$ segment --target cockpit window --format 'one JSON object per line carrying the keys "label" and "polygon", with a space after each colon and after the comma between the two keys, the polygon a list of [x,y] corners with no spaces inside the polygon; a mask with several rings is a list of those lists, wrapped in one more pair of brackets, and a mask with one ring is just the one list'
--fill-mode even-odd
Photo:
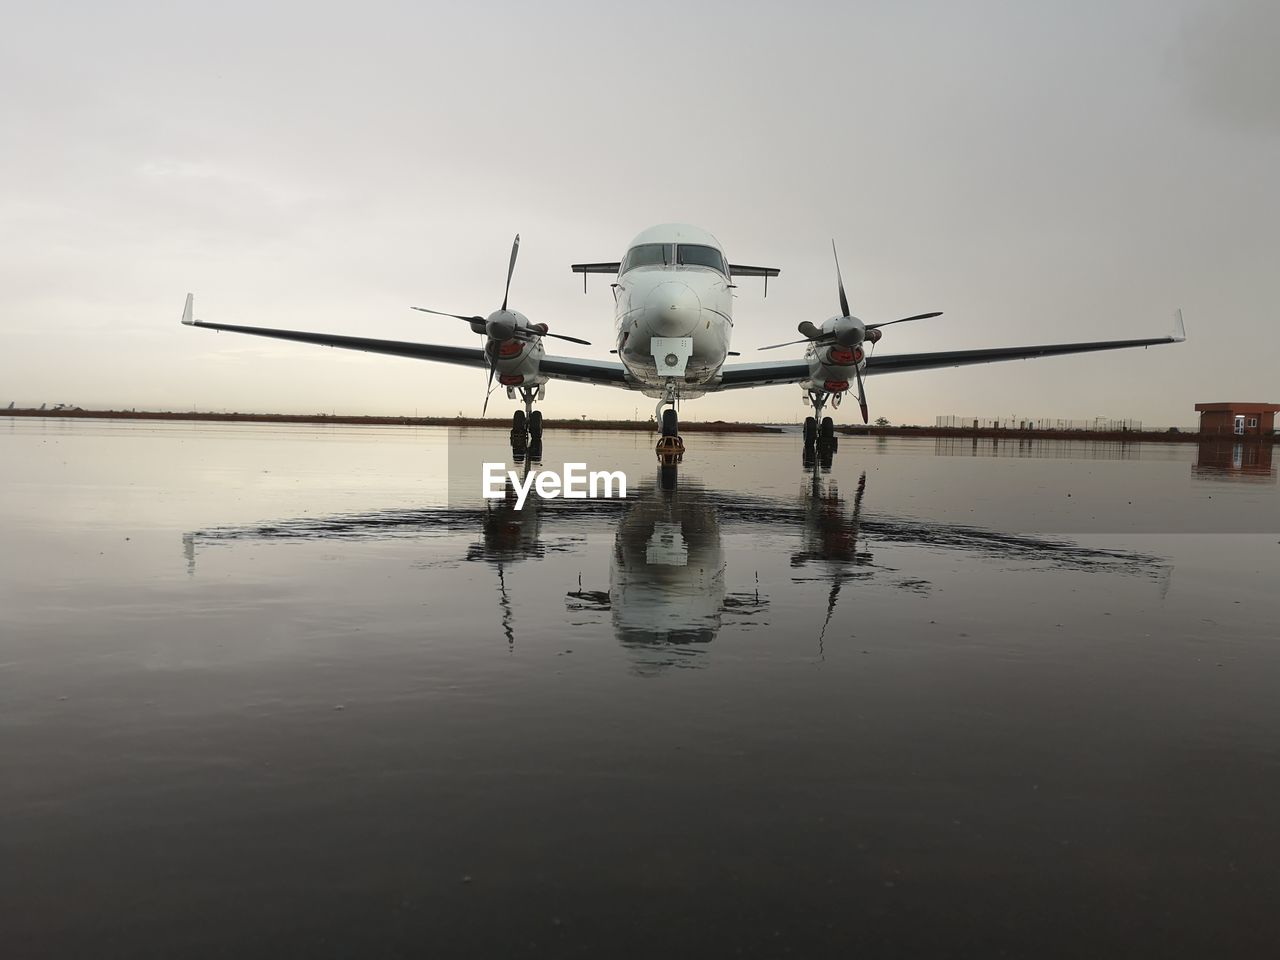
{"label": "cockpit window", "polygon": [[681,244],[678,248],[678,263],[682,265],[689,265],[709,267],[727,275],[726,264],[720,251],[710,246],[690,244]]}
{"label": "cockpit window", "polygon": [[620,274],[641,266],[670,266],[674,261],[674,244],[652,243],[637,245],[629,250],[621,265]]}

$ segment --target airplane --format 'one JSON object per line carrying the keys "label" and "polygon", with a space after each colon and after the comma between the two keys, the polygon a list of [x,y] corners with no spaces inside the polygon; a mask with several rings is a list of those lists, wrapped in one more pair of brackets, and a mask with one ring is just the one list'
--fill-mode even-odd
{"label": "airplane", "polygon": [[780,384],[798,384],[814,414],[804,421],[804,449],[834,450],[834,420],[822,413],[829,402],[834,410],[854,386],[864,424],[870,420],[865,377],[871,374],[925,370],[991,362],[1177,343],[1187,339],[1180,311],[1175,314],[1175,332],[1163,337],[882,355],[873,352],[888,325],[941,316],[935,311],[870,323],[852,315],[836,255],[837,290],[840,313],[817,325],[806,319],[796,327],[803,339],[759,348],[763,350],[805,344],[802,359],[730,365],[734,290],[742,277],[761,277],[766,283],[781,273],[778,268],[730,263],[714,235],[692,225],[671,223],[648,228],[634,238],[621,261],[571,264],[572,272],[582,274],[585,290],[588,274],[609,274],[615,303],[615,361],[548,356],[542,342],[547,336],[589,346],[589,341],[555,332],[510,307],[510,289],[520,245],[519,234],[512,245],[502,305],[487,316],[456,314],[419,306],[412,309],[465,322],[486,340],[482,349],[206,322],[194,319],[192,293],[187,295],[181,322],[188,326],[484,368],[489,373],[482,417],[496,378],[510,398],[524,401],[512,417],[512,449],[531,441],[531,457],[541,449],[542,418],[533,403],[544,398],[548,381],[563,380],[639,391],[658,400],[654,419],[660,426],[658,457],[669,464],[681,460],[685,446],[679,434],[678,404],[708,393]]}

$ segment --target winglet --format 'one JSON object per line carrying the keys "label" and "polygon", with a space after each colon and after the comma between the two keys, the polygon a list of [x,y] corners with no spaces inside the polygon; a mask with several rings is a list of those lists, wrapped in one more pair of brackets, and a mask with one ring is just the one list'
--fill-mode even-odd
{"label": "winglet", "polygon": [[1182,342],[1186,341],[1187,337],[1181,308],[1177,308],[1174,315],[1175,323],[1173,338],[1175,342]]}
{"label": "winglet", "polygon": [[181,320],[181,323],[185,325],[194,325],[193,312],[193,294],[189,292],[186,296],[185,304]]}

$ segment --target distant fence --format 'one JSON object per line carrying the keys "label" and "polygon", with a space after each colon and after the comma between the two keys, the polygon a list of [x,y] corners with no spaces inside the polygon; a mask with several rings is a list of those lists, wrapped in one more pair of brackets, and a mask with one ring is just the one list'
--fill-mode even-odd
{"label": "distant fence", "polygon": [[937,416],[935,426],[939,428],[968,429],[993,429],[1051,431],[1113,432],[1140,431],[1144,430],[1142,421],[1130,419],[1119,419],[1097,418],[1080,420],[1064,419],[1032,418],[1015,416],[990,418],[953,416]]}

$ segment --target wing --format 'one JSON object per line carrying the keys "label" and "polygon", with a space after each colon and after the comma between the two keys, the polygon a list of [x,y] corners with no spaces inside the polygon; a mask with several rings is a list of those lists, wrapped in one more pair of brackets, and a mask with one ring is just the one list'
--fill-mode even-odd
{"label": "wing", "polygon": [[1025,359],[1177,343],[1185,341],[1185,335],[1171,335],[1157,338],[1091,342],[920,353],[869,357],[865,368],[868,373],[900,372],[943,368],[1010,360]]}
{"label": "wing", "polygon": [[798,361],[779,361],[760,363],[729,365],[722,368],[718,386],[719,390],[738,389],[769,385],[801,382],[809,377],[810,367],[806,360]]}
{"label": "wing", "polygon": [[[488,362],[481,349],[355,337],[343,335],[212,323],[193,320],[184,314],[183,323],[190,326],[339,348],[470,366],[487,369]],[[539,367],[540,373],[554,379],[626,387],[630,386],[621,363],[548,356],[544,356]]]}
{"label": "wing", "polygon": [[[1175,332],[1163,337],[1153,338],[949,351],[868,357],[865,369],[868,373],[895,372],[934,369],[993,362],[1177,343],[1187,340],[1180,310],[1175,316]],[[808,361],[778,361],[776,362],[725,366],[721,372],[720,389],[736,389],[774,384],[803,382],[809,375]]]}

